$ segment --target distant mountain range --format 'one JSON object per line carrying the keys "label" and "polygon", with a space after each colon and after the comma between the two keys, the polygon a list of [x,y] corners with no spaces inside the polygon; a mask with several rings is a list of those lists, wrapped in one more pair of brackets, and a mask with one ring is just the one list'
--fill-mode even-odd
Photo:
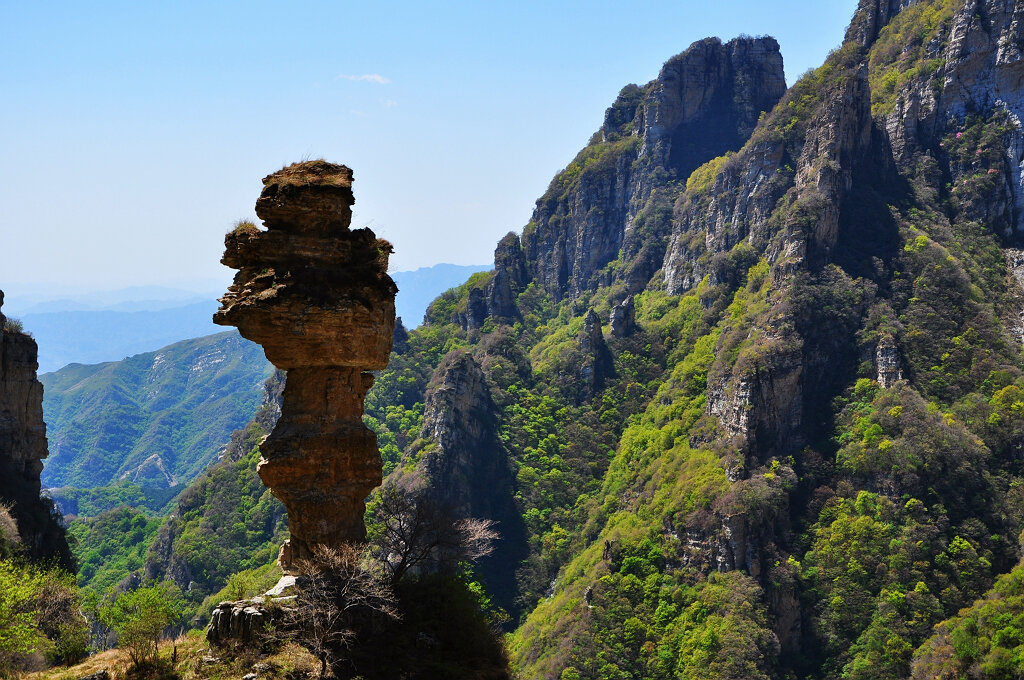
{"label": "distant mountain range", "polygon": [[412,271],[394,272],[390,274],[400,289],[396,297],[396,315],[401,317],[406,328],[413,329],[422,323],[427,306],[442,293],[449,289],[463,284],[471,274],[491,269],[493,265],[468,265],[438,264],[433,266],[421,268]]}
{"label": "distant mountain range", "polygon": [[142,352],[151,351],[181,340],[209,335],[223,330],[212,323],[212,315],[219,305],[214,299],[155,311],[63,311],[28,314],[21,317],[24,326],[35,338],[39,347],[39,373],[46,373],[71,364],[91,364],[122,359]]}
{"label": "distant mountain range", "polygon": [[[101,292],[79,293],[57,292],[45,295],[22,291],[8,292],[4,307],[5,313],[22,321],[26,330],[34,336],[39,346],[39,374],[48,373],[73,363],[86,364],[115,361],[143,352],[150,352],[175,342],[220,332],[222,328],[213,324],[211,318],[218,305],[215,298],[221,293],[214,291],[203,293],[175,288],[144,286]],[[396,299],[396,311],[407,328],[416,328],[422,321],[427,305],[441,293],[464,282],[470,274],[490,269],[491,265],[465,265],[440,264],[411,271],[396,272],[392,275],[400,289]]]}
{"label": "distant mountain range", "polygon": [[231,331],[176,343],[157,351],[135,355],[122,361],[90,365],[73,364],[39,378],[44,386],[44,415],[48,428],[50,454],[41,478],[45,487],[98,487],[125,480],[146,487],[170,487],[189,482],[213,461],[234,430],[242,427],[253,416],[263,396],[262,385],[272,370],[260,347]]}

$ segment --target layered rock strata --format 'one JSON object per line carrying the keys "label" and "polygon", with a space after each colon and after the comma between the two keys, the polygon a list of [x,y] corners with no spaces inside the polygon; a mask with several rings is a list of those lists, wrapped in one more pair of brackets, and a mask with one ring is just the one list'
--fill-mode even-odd
{"label": "layered rock strata", "polygon": [[592,142],[552,184],[539,201],[521,241],[531,275],[556,300],[576,298],[601,282],[601,269],[619,257],[630,265],[620,274],[632,292],[638,292],[660,266],[674,194],[669,189],[669,181],[685,181],[698,166],[729,151],[739,149],[754,130],[761,112],[771,110],[786,91],[781,53],[774,38],[738,38],[725,44],[715,38],[699,41],[664,65],[657,79],[643,87],[627,86],[606,113],[604,124]]}
{"label": "layered rock strata", "polygon": [[320,160],[294,164],[267,177],[255,210],[267,230],[244,224],[227,235],[223,264],[239,270],[213,322],[237,327],[243,336],[262,345],[269,361],[287,373],[280,420],[261,446],[260,477],[288,509],[291,538],[283,547],[279,561],[287,573],[295,570],[297,561],[309,557],[314,546],[365,540],[364,498],[381,480],[381,464],[375,434],[362,424],[363,400],[374,379],[367,371],[385,368],[394,339],[396,286],[386,272],[391,246],[367,229],[350,230],[352,170]]}
{"label": "layered rock strata", "polygon": [[[51,502],[40,498],[42,461],[48,454],[46,431],[42,410],[43,387],[37,378],[37,346],[33,337],[8,325],[5,316],[0,312],[0,503],[10,506],[10,513],[17,524],[20,541],[30,556],[37,559],[54,560],[64,567],[72,570],[73,562],[63,530]],[[0,307],[4,297],[0,290]]]}

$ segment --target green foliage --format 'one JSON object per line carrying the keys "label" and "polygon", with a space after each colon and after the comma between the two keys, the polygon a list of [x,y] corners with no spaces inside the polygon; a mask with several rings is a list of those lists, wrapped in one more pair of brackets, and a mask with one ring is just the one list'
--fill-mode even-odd
{"label": "green foliage", "polygon": [[177,512],[164,522],[147,552],[145,568],[147,575],[168,578],[175,574],[187,574],[189,588],[185,594],[186,615],[208,614],[197,609],[200,603],[209,595],[222,589],[236,572],[264,567],[275,560],[281,543],[286,539],[286,514],[282,505],[263,484],[255,470],[260,455],[257,444],[266,431],[254,423],[246,429],[245,437],[239,445],[245,453],[237,460],[227,459],[210,468],[179,497]]}
{"label": "green foliage", "polygon": [[782,141],[791,157],[797,157],[805,136],[808,124],[819,110],[822,103],[830,92],[840,91],[850,77],[855,77],[861,57],[861,49],[855,42],[849,42],[830,53],[822,66],[808,71],[787,91],[780,102],[758,126],[747,145],[749,147],[767,139]]}
{"label": "green foliage", "polygon": [[[916,3],[902,11],[883,27],[871,47],[868,59],[873,115],[887,115],[894,109],[897,96],[905,83],[922,78],[930,78],[944,65],[944,59],[933,56],[944,51],[935,47],[934,42],[939,41],[943,46],[948,40],[948,34],[956,4],[955,0],[932,0]],[[941,80],[935,79],[932,84],[934,88],[941,88]]]}
{"label": "green foliage", "polygon": [[635,156],[641,141],[638,137],[631,135],[612,141],[596,141],[585,147],[569,165],[553,179],[548,189],[537,203],[552,212],[558,204],[564,204],[567,197],[585,178],[589,181],[595,181],[599,178],[614,174],[621,159],[627,159],[630,163]]}
{"label": "green foliage", "polygon": [[142,486],[122,479],[110,485],[88,488],[64,487],[46,490],[48,494],[66,517],[71,516],[80,519],[94,517],[104,512],[124,506],[147,510],[158,513],[164,511],[182,489],[180,486],[168,488]]}
{"label": "green foliage", "polygon": [[213,461],[233,430],[242,428],[257,410],[262,396],[260,385],[271,371],[260,347],[231,332],[184,341],[155,352],[136,355],[124,361],[87,366],[76,364],[40,377],[44,385],[44,409],[52,450],[43,473],[44,484],[51,487],[70,486],[85,488],[112,485],[125,474],[139,485],[166,487],[189,482]]}
{"label": "green foliage", "polygon": [[23,334],[25,333],[23,324],[21,320],[11,317],[4,317],[4,321],[2,330],[6,332]]}
{"label": "green foliage", "polygon": [[713,159],[703,164],[693,171],[686,181],[686,191],[691,194],[699,194],[706,193],[713,185],[715,179],[728,159],[735,154],[733,152],[729,152],[724,155]]}
{"label": "green foliage", "polygon": [[1024,566],[1018,565],[1009,573],[999,577],[991,590],[969,607],[936,626],[933,635],[914,653],[912,678],[916,679],[931,678],[975,678],[996,679],[1020,677],[1024,672]]}
{"label": "green foliage", "polygon": [[129,574],[141,569],[144,565],[146,553],[154,539],[161,521],[140,510],[126,506],[103,512],[92,519],[80,519],[70,522],[68,533],[73,539],[72,548],[76,561],[79,565],[78,581],[80,586],[98,595],[103,594],[118,584]]}
{"label": "green foliage", "polygon": [[179,590],[167,583],[144,587],[121,593],[110,603],[100,609],[100,620],[117,634],[118,645],[127,651],[135,667],[156,659],[157,646],[164,630],[176,622],[181,617],[182,607]]}
{"label": "green foliage", "polygon": [[[524,645],[545,648],[540,657],[525,656],[530,665],[516,670],[531,677],[596,677],[670,679],[706,679],[728,677],[771,679],[779,645],[769,627],[766,609],[760,604],[760,589],[752,579],[737,572],[718,573],[691,586],[684,572],[659,573],[647,559],[626,557],[623,570],[602,575],[587,593],[588,603],[576,597],[542,604],[538,611],[548,611],[561,627],[555,637],[539,639],[541,620],[534,617],[510,639],[514,658],[523,659]],[[568,639],[562,637],[585,621],[591,632]],[[550,609],[561,606],[570,608],[556,613]],[[647,572],[647,576],[637,576],[636,569]]]}
{"label": "green foliage", "polygon": [[46,569],[18,560],[0,559],[0,677],[5,677],[8,672],[20,670],[31,655],[43,654],[53,663],[73,663],[84,657],[87,650],[87,624],[81,614],[78,592],[73,576],[57,569]]}

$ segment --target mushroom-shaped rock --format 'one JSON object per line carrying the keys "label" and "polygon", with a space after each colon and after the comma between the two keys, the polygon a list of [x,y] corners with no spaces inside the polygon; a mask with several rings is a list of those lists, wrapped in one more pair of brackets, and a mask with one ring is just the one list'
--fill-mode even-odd
{"label": "mushroom-shaped rock", "polygon": [[263,481],[288,509],[291,540],[283,547],[279,561],[286,572],[295,571],[296,561],[309,557],[314,546],[365,540],[364,498],[381,480],[381,463],[375,435],[362,422],[364,396],[374,380],[367,371],[386,367],[394,338],[396,286],[386,272],[391,246],[368,229],[351,230],[352,170],[320,160],[294,164],[267,177],[255,208],[266,230],[247,223],[226,235],[223,264],[239,270],[213,319],[216,324],[236,326],[242,336],[262,345],[269,361],[287,372],[281,418],[261,446],[262,457],[257,469]]}

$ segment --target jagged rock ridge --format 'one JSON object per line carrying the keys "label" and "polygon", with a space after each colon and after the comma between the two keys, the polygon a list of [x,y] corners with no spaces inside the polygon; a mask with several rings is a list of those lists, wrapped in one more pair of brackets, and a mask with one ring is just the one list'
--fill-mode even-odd
{"label": "jagged rock ridge", "polygon": [[630,275],[632,287],[642,287],[657,267],[658,241],[665,234],[647,201],[672,181],[684,181],[702,163],[740,147],[753,130],[761,113],[771,109],[786,90],[779,46],[772,38],[739,38],[723,44],[717,39],[702,40],[665,64],[656,80],[643,87],[627,86],[606,114],[599,139],[556,179],[538,205],[521,241],[532,274],[554,299],[574,298],[597,283],[591,279],[609,263],[620,256],[638,268]]}
{"label": "jagged rock ridge", "polygon": [[[623,88],[588,147],[554,180],[538,204],[521,237],[509,233],[496,247],[494,275],[472,287],[465,309],[452,318],[465,328],[480,328],[487,317],[510,324],[521,317],[514,300],[533,280],[555,300],[575,299],[613,280],[623,280],[631,292],[639,292],[662,265],[671,219],[672,205],[692,171],[709,160],[740,148],[754,129],[762,112],[771,110],[786,90],[781,52],[774,38],[737,38],[724,44],[717,38],[704,39],[665,63],[657,79],[642,87],[633,84]],[[608,268],[617,261],[622,269]]]}

